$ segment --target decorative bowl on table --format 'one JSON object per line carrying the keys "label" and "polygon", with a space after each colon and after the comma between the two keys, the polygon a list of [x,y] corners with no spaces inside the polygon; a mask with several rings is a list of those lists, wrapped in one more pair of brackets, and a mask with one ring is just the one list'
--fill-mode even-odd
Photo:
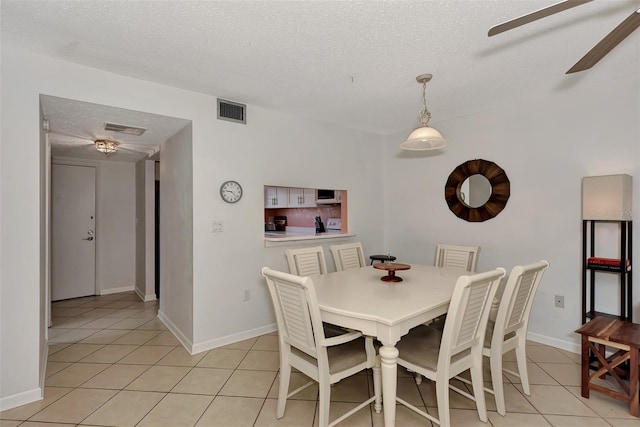
{"label": "decorative bowl on table", "polygon": [[379,263],[374,263],[373,266],[376,269],[385,270],[389,273],[385,276],[381,276],[381,280],[387,282],[401,282],[403,279],[395,274],[397,270],[407,270],[411,268],[409,264],[390,262],[383,262]]}

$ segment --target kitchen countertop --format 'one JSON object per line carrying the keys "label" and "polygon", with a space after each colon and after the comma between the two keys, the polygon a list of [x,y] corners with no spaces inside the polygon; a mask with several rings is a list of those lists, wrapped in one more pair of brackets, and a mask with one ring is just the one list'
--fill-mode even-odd
{"label": "kitchen countertop", "polygon": [[265,246],[276,246],[279,244],[285,244],[300,241],[320,240],[325,239],[348,238],[356,235],[352,233],[346,233],[336,230],[335,231],[331,230],[323,233],[315,233],[315,229],[310,229],[310,231],[304,230],[298,230],[292,231],[288,230],[284,232],[278,232],[268,231],[264,233]]}

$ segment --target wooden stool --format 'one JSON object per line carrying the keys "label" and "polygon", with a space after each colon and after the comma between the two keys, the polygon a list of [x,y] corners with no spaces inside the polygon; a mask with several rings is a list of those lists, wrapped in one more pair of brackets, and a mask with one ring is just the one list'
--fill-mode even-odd
{"label": "wooden stool", "polygon": [[[581,335],[582,349],[581,396],[589,399],[589,391],[593,390],[625,402],[629,404],[629,411],[631,415],[639,417],[639,371],[638,367],[639,361],[638,357],[640,349],[640,324],[633,323],[616,319],[603,317],[596,317],[575,331]],[[603,377],[608,373],[614,378],[624,393],[591,383],[594,378]],[[629,380],[628,384],[620,377],[621,371],[619,365],[629,360]],[[598,363],[598,369],[590,376],[590,353],[596,356]],[[606,347],[612,347],[618,350],[609,357],[605,356]]]}

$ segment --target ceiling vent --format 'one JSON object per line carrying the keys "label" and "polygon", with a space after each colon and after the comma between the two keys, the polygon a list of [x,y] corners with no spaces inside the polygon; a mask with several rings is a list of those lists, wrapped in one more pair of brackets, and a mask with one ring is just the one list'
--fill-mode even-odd
{"label": "ceiling vent", "polygon": [[221,120],[225,120],[234,122],[239,123],[246,124],[246,105],[234,102],[221,99],[217,99],[217,118]]}
{"label": "ceiling vent", "polygon": [[141,128],[124,125],[117,124],[111,123],[105,123],[104,130],[127,134],[128,135],[132,135],[141,136],[146,130],[145,128]]}

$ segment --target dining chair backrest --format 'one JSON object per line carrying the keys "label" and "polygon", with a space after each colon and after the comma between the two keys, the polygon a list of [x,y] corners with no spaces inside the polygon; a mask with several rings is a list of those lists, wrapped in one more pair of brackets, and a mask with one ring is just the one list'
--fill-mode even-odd
{"label": "dining chair backrest", "polygon": [[[539,262],[523,266],[517,266],[513,268],[511,272],[503,293],[496,317],[492,341],[498,344],[504,341],[504,337],[519,330],[524,330],[526,335],[530,313],[534,298],[545,270],[549,267],[549,263],[544,260]],[[499,333],[494,333],[497,331],[502,331]]]}
{"label": "dining chair backrest", "polygon": [[463,246],[457,245],[439,244],[436,249],[436,254],[435,265],[439,267],[445,267],[458,269],[468,271],[474,273],[477,271],[478,258],[480,250],[480,246]]}
{"label": "dining chair backrest", "polygon": [[506,273],[502,267],[492,271],[470,275],[461,275],[455,286],[444,327],[438,362],[438,369],[449,371],[448,365],[452,365],[467,357],[478,357],[481,364],[482,350],[491,303],[495,295],[501,279]]}
{"label": "dining chair backrest", "polygon": [[294,347],[317,359],[318,357],[317,343],[324,339],[324,334],[313,283],[311,278],[289,274],[264,268],[262,272],[266,280],[273,303],[278,325],[279,337],[287,345]]}
{"label": "dining chair backrest", "polygon": [[[543,260],[532,264],[514,267],[510,274],[499,302],[495,320],[488,321],[487,336],[484,343],[483,354],[489,357],[491,369],[492,383],[492,392],[495,398],[497,412],[502,415],[506,414],[503,380],[503,371],[520,378],[520,383],[524,393],[530,396],[526,351],[526,338],[530,313],[534,298],[545,270],[549,267],[549,263]],[[503,366],[503,354],[515,349],[517,372],[508,369]]]}
{"label": "dining chair backrest", "polygon": [[285,251],[290,273],[294,275],[303,276],[309,276],[325,274],[327,273],[327,267],[323,249],[320,245],[313,247],[300,248],[292,249],[288,249]]}
{"label": "dining chair backrest", "polygon": [[[278,400],[276,407],[276,419],[283,418],[287,399],[313,384],[318,382],[318,419],[317,423],[319,427],[331,427],[363,408],[367,408],[374,402],[376,411],[380,412],[381,392],[380,370],[376,365],[375,350],[372,337],[363,337],[361,332],[351,331],[326,337],[317,300],[313,279],[277,271],[264,267],[261,273],[266,280],[276,315],[280,355]],[[331,385],[347,377],[363,371],[368,368],[374,368],[374,395],[336,419],[329,423],[329,411],[331,399]],[[312,380],[290,392],[289,388],[292,368],[297,369]]]}
{"label": "dining chair backrest", "polygon": [[336,245],[329,246],[335,263],[336,271],[340,271],[353,268],[358,268],[366,266],[362,245],[360,242],[352,243]]}
{"label": "dining chair backrest", "polygon": [[[449,388],[475,401],[480,421],[488,422],[484,390],[483,367],[483,347],[491,303],[502,278],[507,273],[502,267],[492,271],[470,275],[461,275],[455,285],[443,329],[422,325],[411,330],[398,344],[399,355],[397,364],[416,373],[416,381],[423,376],[435,382],[438,418],[399,397],[395,400],[442,427],[451,427],[450,417]],[[450,379],[468,370],[470,372],[473,395],[462,389],[450,384]]]}

